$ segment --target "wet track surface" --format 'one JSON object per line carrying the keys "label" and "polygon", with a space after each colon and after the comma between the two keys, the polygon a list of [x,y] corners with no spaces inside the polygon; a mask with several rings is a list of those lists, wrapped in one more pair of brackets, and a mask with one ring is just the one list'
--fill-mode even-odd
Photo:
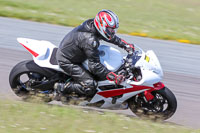
{"label": "wet track surface", "polygon": [[[168,121],[194,128],[200,128],[200,122],[198,122],[200,118],[200,53],[200,46],[196,45],[183,44],[175,42],[169,41],[156,40],[147,38],[135,37],[124,35],[118,35],[129,42],[133,42],[145,50],[152,49],[157,55],[163,68],[164,72],[164,77],[163,81],[168,88],[170,88],[175,95],[177,99],[178,105],[177,111],[173,117],[168,120]],[[0,17],[0,82],[0,98],[8,97],[11,98],[16,98],[12,92],[9,86],[9,81],[8,79],[10,71],[14,65],[23,60],[32,59],[31,55],[16,41],[16,37],[23,37],[41,40],[47,40],[57,45],[58,45],[67,32],[73,28],[47,24],[25,21],[15,19],[3,18]],[[129,115],[133,114],[129,111],[118,111]]]}

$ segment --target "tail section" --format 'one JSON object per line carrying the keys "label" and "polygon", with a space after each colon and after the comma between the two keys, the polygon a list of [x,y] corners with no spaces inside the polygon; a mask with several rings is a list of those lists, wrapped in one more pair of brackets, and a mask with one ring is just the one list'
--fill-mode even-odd
{"label": "tail section", "polygon": [[24,38],[17,38],[17,41],[32,54],[34,58],[40,59],[38,60],[44,59],[45,55],[47,54],[48,50],[55,48],[56,46],[51,43],[47,41],[41,41],[32,39]]}
{"label": "tail section", "polygon": [[[55,56],[55,53],[52,51],[56,51],[54,49],[58,48],[53,44],[51,42],[45,41],[36,40],[32,39],[24,38],[17,38],[17,41],[26,49],[30,52],[33,57],[34,62],[38,65],[42,67],[52,68],[57,70],[61,70],[60,69],[58,65],[54,63],[53,64],[51,63],[53,58],[51,58],[51,56]],[[53,55],[51,54],[54,53]]]}

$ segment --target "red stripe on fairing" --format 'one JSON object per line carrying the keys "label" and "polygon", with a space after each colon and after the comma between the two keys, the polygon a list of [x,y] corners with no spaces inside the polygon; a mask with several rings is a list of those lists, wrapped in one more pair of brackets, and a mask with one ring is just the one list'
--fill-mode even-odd
{"label": "red stripe on fairing", "polygon": [[136,91],[138,91],[146,89],[154,89],[152,87],[146,86],[140,86],[132,85],[133,87],[132,88],[120,89],[111,90],[99,92],[96,94],[98,94],[106,98],[110,97],[117,96],[128,93]]}
{"label": "red stripe on fairing", "polygon": [[145,95],[145,97],[149,100],[153,99],[154,97],[151,93],[152,91],[157,90],[163,89],[166,86],[161,82],[157,82],[159,83],[154,84],[154,87],[147,86],[143,86],[131,85],[133,86],[132,88],[120,89],[111,90],[99,92],[96,94],[98,94],[106,98],[111,97],[122,95],[127,93],[143,90],[147,89],[149,90],[146,90]]}
{"label": "red stripe on fairing", "polygon": [[39,54],[30,49],[21,43],[20,43],[23,47],[27,49],[34,57],[37,57]]}

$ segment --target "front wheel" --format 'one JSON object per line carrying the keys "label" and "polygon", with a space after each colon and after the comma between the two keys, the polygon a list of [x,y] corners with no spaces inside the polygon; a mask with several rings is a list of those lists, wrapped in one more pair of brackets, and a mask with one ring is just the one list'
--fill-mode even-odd
{"label": "front wheel", "polygon": [[147,102],[143,94],[139,94],[133,97],[128,101],[129,105],[129,107],[133,113],[135,113],[137,116],[142,117],[148,118],[154,120],[165,120],[169,118],[175,113],[177,106],[177,101],[174,94],[166,87],[163,89],[151,92],[154,97],[154,99],[150,101]]}

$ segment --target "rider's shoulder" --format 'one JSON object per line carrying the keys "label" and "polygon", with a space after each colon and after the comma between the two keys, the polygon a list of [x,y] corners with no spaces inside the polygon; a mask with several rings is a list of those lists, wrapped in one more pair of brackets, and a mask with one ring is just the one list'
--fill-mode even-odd
{"label": "rider's shoulder", "polygon": [[95,29],[94,31],[94,26],[93,21],[94,23],[93,19],[89,19],[85,21],[80,25],[79,25],[77,30],[80,32],[85,32],[94,33]]}

